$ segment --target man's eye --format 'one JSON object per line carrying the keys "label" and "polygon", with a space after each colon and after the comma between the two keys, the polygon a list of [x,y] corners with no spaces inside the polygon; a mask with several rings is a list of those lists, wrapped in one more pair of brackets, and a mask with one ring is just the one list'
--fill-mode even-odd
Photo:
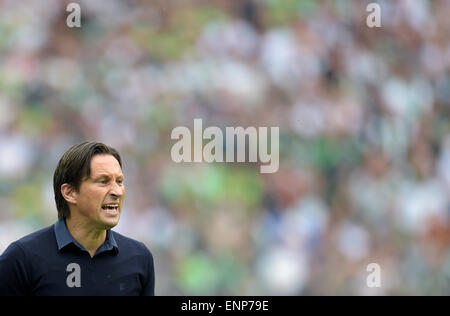
{"label": "man's eye", "polygon": [[102,179],[98,181],[98,182],[103,184],[107,182],[106,181],[105,179]]}

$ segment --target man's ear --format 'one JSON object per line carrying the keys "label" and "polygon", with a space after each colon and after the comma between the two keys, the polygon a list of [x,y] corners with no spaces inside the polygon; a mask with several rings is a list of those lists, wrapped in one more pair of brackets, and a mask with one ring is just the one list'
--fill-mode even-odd
{"label": "man's ear", "polygon": [[61,193],[65,200],[69,203],[73,204],[77,204],[77,193],[74,187],[69,184],[65,183],[62,185],[61,186]]}

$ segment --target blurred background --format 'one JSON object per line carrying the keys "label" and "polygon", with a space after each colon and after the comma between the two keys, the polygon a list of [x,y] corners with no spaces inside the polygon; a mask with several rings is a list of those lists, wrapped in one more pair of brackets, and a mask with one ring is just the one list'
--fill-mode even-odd
{"label": "blurred background", "polygon": [[[115,230],[146,243],[156,259],[156,295],[450,295],[450,0],[400,0],[396,1],[316,0],[107,0],[72,1],[81,4],[81,28],[66,27],[66,7],[71,1],[49,0],[0,0],[0,254],[14,240],[57,221],[52,184],[53,172],[60,157],[70,146],[85,141],[101,141],[121,151],[127,193],[120,223]],[[183,125],[192,130],[194,118],[203,118],[203,126],[280,126],[280,169],[274,174],[260,174],[259,165],[239,163],[174,163],[170,156],[172,128]],[[381,28],[366,27],[366,6],[372,1],[381,5]],[[374,262],[381,266],[381,288],[367,287],[367,264]]]}

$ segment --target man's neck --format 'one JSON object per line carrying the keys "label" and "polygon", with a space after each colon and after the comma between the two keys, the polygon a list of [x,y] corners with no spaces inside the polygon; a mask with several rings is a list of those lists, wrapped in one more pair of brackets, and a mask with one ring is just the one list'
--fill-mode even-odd
{"label": "man's neck", "polygon": [[66,219],[66,225],[70,233],[76,241],[86,249],[89,253],[92,258],[95,254],[97,250],[104,242],[106,238],[106,230],[101,229],[97,229],[84,224],[81,220],[71,217],[70,219]]}

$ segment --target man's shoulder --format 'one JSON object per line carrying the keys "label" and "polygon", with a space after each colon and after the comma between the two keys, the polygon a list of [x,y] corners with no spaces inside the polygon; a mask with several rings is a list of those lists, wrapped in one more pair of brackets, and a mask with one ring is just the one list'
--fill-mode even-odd
{"label": "man's shoulder", "polygon": [[129,237],[125,236],[122,234],[115,231],[111,230],[112,233],[117,244],[118,244],[119,250],[123,248],[127,249],[127,251],[130,251],[138,254],[142,254],[151,253],[147,246],[144,243]]}
{"label": "man's shoulder", "polygon": [[40,248],[47,243],[55,239],[53,229],[53,225],[49,226],[41,229],[27,235],[13,242],[13,244],[17,245],[23,249],[33,249]]}

